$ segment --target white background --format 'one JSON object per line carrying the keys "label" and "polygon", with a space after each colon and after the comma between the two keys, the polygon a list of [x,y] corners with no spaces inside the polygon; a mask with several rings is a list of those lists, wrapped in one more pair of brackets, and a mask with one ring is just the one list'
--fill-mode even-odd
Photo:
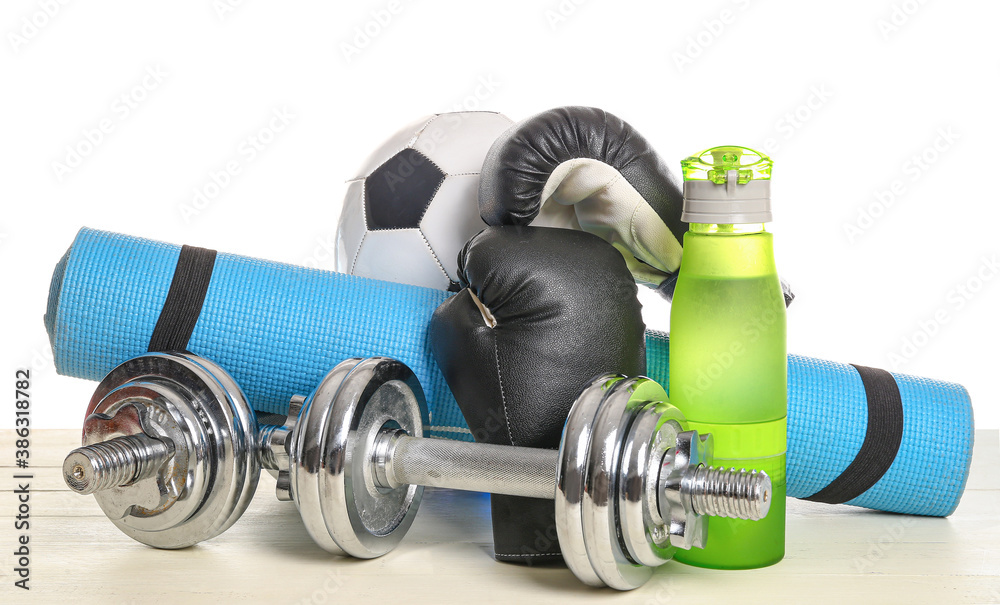
{"label": "white background", "polygon": [[[394,15],[389,2],[67,2],[6,0],[0,15],[0,201],[0,278],[3,292],[0,382],[11,381],[17,367],[34,368],[34,427],[78,427],[94,384],[56,375],[42,322],[51,270],[82,225],[282,261],[333,267],[331,247],[344,186],[369,152],[400,127],[426,113],[476,108],[498,110],[516,120],[567,103],[599,106],[624,118],[652,141],[673,168],[689,153],[718,144],[741,144],[769,151],[775,161],[773,198],[779,270],[799,295],[789,312],[789,351],[960,382],[972,393],[979,428],[997,428],[1000,277],[990,263],[1000,260],[997,172],[997,3],[900,0],[651,2],[402,2]],[[181,211],[217,170],[236,158],[243,170],[203,211],[185,221]],[[267,125],[274,110],[286,110],[295,117],[251,163],[237,151],[242,142]],[[111,129],[78,167],[63,175],[52,168],[104,121]],[[646,295],[647,323],[667,328],[667,306]],[[0,407],[0,426],[13,426],[12,406]],[[897,181],[895,200],[877,198]],[[129,108],[120,95],[143,97]],[[166,74],[146,79],[147,69]]]}

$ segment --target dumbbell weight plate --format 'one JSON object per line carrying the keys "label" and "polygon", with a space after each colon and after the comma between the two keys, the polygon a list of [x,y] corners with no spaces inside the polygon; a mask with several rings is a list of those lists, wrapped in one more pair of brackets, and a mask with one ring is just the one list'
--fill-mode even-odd
{"label": "dumbbell weight plate", "polygon": [[588,585],[598,587],[605,585],[591,564],[584,535],[582,505],[585,492],[593,422],[604,398],[612,387],[626,377],[610,374],[596,378],[585,387],[572,406],[565,425],[559,449],[559,461],[555,499],[555,512],[558,540],[565,562],[575,576]]}
{"label": "dumbbell weight plate", "polygon": [[90,402],[84,428],[84,446],[121,436],[145,432],[173,445],[174,454],[156,476],[138,481],[131,485],[102,491],[95,494],[98,503],[116,526],[135,540],[159,548],[182,548],[213,537],[228,529],[246,509],[257,485],[259,462],[254,449],[257,423],[243,393],[227,373],[211,362],[182,353],[151,353],[123,362],[103,379]]}
{"label": "dumbbell weight plate", "polygon": [[[622,459],[630,434],[629,430],[638,413],[651,401],[646,398],[650,380],[643,378],[628,378],[617,383],[606,393],[594,419],[587,465],[586,487],[581,508],[583,519],[584,538],[590,562],[597,574],[605,584],[619,590],[631,590],[646,583],[654,570],[630,559],[618,536],[619,518],[619,500]],[[667,398],[661,389],[656,389],[661,400]],[[650,440],[647,434],[642,441]]]}
{"label": "dumbbell weight plate", "polygon": [[396,547],[413,522],[423,491],[422,486],[406,485],[392,490],[377,488],[372,477],[372,454],[376,435],[382,427],[400,428],[414,436],[422,436],[424,423],[421,410],[425,409],[423,392],[415,376],[403,363],[387,358],[351,359],[338,364],[324,379],[316,390],[303,404],[290,454],[291,481],[302,517],[311,536],[326,550],[362,558],[379,557]]}
{"label": "dumbbell weight plate", "polygon": [[649,397],[654,400],[636,413],[629,430],[622,456],[619,474],[618,511],[621,537],[628,554],[633,561],[651,567],[659,566],[673,558],[676,548],[671,544],[669,521],[661,518],[658,506],[658,487],[660,470],[665,452],[677,444],[677,436],[686,427],[684,415],[675,407],[665,402],[667,397],[658,384],[650,381],[647,387],[655,387],[660,392]]}

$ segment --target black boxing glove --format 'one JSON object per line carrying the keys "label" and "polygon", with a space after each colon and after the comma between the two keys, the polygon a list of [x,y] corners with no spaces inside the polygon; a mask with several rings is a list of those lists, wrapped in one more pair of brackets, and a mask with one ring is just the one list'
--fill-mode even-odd
{"label": "black boxing glove", "polygon": [[[597,375],[610,372],[634,376],[645,371],[644,325],[635,285],[621,254],[593,234],[573,230],[512,226],[487,228],[468,242],[459,257],[459,274],[463,290],[437,307],[429,326],[433,353],[477,442],[557,449],[568,411],[582,389]],[[492,515],[495,553],[498,560],[528,564],[561,560],[555,526],[553,501],[493,494]]]}
{"label": "black boxing glove", "polygon": [[[580,229],[597,235],[619,249],[636,281],[652,286],[670,300],[681,260],[683,236],[688,226],[682,221],[683,197],[681,185],[648,141],[626,122],[602,109],[584,107],[562,107],[540,113],[517,124],[497,138],[487,155],[481,171],[479,198],[481,216],[488,225],[531,225]],[[782,283],[787,305],[795,297],[786,284]]]}

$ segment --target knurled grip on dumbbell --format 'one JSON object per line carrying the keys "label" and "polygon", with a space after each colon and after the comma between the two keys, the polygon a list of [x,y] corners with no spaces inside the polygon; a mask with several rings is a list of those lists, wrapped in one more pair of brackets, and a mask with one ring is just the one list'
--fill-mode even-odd
{"label": "knurled grip on dumbbell", "polygon": [[[390,462],[384,462],[386,473],[381,479],[389,487],[411,484],[540,498],[552,499],[555,493],[558,463],[558,452],[554,450],[462,442],[451,440],[416,438],[406,435],[394,435],[383,445],[376,442],[376,456],[379,450],[387,451],[391,448],[395,453]],[[447,468],[448,474],[442,473],[442,468]]]}

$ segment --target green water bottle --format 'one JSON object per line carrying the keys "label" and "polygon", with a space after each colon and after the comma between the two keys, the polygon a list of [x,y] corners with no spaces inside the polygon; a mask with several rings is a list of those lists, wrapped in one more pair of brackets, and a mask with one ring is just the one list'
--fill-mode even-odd
{"label": "green water bottle", "polygon": [[770,201],[771,159],[760,153],[743,147],[725,146],[709,149],[682,161],[684,200],[683,220],[690,225],[684,237],[682,260],[671,306],[669,386],[670,401],[686,415],[691,429],[715,435],[715,466],[760,469],[771,477],[774,498],[767,516],[758,522],[713,517],[709,522],[706,547],[676,553],[677,560],[696,566],[724,569],[756,568],[774,564],[784,556],[786,475],[785,470],[787,394],[786,373],[786,322],[784,298],[775,266],[772,235],[763,228],[771,220]]}

